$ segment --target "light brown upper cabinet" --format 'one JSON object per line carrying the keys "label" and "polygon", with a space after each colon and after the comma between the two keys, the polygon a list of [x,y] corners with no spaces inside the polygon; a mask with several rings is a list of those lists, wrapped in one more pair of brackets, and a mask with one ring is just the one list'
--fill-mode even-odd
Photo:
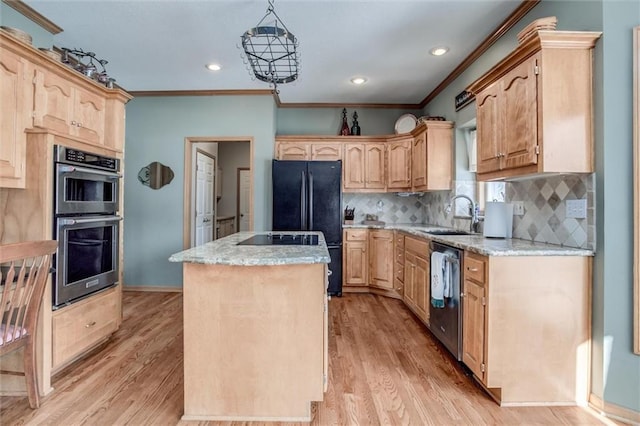
{"label": "light brown upper cabinet", "polygon": [[106,101],[104,96],[81,87],[70,81],[64,76],[53,73],[37,66],[35,73],[35,85],[34,126],[47,128],[97,144],[102,144],[105,137]]}
{"label": "light brown upper cabinet", "polygon": [[52,59],[37,49],[20,42],[7,34],[0,32],[0,121],[0,187],[13,188],[25,188],[26,149],[27,129],[38,128],[63,136],[79,142],[108,149],[114,152],[122,152],[124,143],[125,103],[132,97],[120,89],[109,89],[59,62]]}
{"label": "light brown upper cabinet", "polygon": [[310,144],[301,142],[281,142],[277,141],[275,149],[276,153],[275,158],[279,160],[300,160],[298,161],[310,160]]}
{"label": "light brown upper cabinet", "polygon": [[429,121],[425,124],[418,126],[413,133],[413,139],[411,169],[412,183],[411,190],[417,192],[441,190],[448,190],[452,188],[453,166],[453,123],[446,121]]}
{"label": "light brown upper cabinet", "polygon": [[386,151],[384,143],[364,144],[365,156],[365,188],[370,189],[385,190],[386,186],[385,170],[386,166]]}
{"label": "light brown upper cabinet", "polygon": [[601,33],[539,30],[523,40],[517,49],[470,86],[468,90],[476,96],[477,124],[478,180],[489,180],[543,173],[587,173],[593,171],[592,56],[592,50]]}
{"label": "light brown upper cabinet", "polygon": [[276,137],[274,157],[279,160],[343,160],[343,181],[342,186],[344,192],[395,192],[447,190],[452,188],[453,162],[453,123],[444,121],[428,121],[421,124],[410,134],[374,136],[349,136],[289,135]]}
{"label": "light brown upper cabinet", "polygon": [[407,136],[390,140],[387,145],[388,170],[387,179],[387,187],[389,191],[411,191],[411,160],[412,146],[413,138]]}
{"label": "light brown upper cabinet", "polygon": [[334,161],[342,159],[342,148],[340,144],[334,143],[311,143],[311,161]]}
{"label": "light brown upper cabinet", "polygon": [[29,114],[32,109],[33,101],[33,93],[32,86],[23,82],[29,78],[30,72],[29,68],[30,64],[15,53],[5,49],[4,45],[0,45],[0,108],[1,112],[0,121],[0,187],[17,188],[25,188],[26,180],[26,135],[24,131],[28,127],[31,120]]}
{"label": "light brown upper cabinet", "polygon": [[280,160],[325,161],[334,161],[342,159],[342,144],[334,138],[326,138],[335,140],[323,141],[313,141],[308,138],[296,137],[292,138],[284,136],[276,138],[275,150],[275,154],[274,158]]}
{"label": "light brown upper cabinet", "polygon": [[348,143],[344,145],[343,182],[343,188],[345,192],[368,192],[384,192],[386,187],[385,172],[385,144],[380,142],[374,143]]}

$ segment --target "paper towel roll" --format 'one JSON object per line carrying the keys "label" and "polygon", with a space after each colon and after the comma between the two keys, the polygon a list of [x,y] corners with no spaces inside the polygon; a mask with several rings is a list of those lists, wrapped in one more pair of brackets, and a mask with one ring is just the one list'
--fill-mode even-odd
{"label": "paper towel roll", "polygon": [[512,238],[513,210],[513,205],[509,203],[497,202],[487,202],[485,206],[485,211],[484,230],[483,234],[485,237],[502,238]]}

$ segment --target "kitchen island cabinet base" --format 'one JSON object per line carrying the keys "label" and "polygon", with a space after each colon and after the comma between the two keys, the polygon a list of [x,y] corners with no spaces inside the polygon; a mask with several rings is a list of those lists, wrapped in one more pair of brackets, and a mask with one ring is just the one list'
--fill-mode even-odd
{"label": "kitchen island cabinet base", "polygon": [[326,289],[327,264],[301,264],[254,266],[184,263],[184,410],[183,420],[286,421],[311,421],[310,402],[323,400],[328,362],[327,343]]}

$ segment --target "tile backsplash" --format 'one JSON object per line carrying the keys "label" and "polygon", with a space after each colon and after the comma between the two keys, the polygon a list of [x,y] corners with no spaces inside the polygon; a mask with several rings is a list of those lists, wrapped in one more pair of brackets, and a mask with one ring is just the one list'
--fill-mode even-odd
{"label": "tile backsplash", "polygon": [[[580,175],[566,175],[512,182],[508,182],[506,186],[506,198],[507,202],[522,201],[524,205],[524,216],[514,216],[513,229],[513,237],[523,239],[594,250],[595,246],[595,174],[582,174]],[[587,217],[583,219],[569,218],[566,214],[566,200],[587,199]]]}
{"label": "tile backsplash", "polygon": [[343,207],[355,208],[354,222],[358,223],[365,220],[365,214],[373,214],[378,215],[378,220],[388,223],[424,223],[423,218],[423,197],[417,196],[409,196],[405,197],[392,193],[343,193]]}
{"label": "tile backsplash", "polygon": [[[580,175],[563,175],[509,182],[505,184],[505,202],[522,202],[524,207],[524,215],[513,217],[513,237],[521,239],[588,249],[595,249],[595,174],[582,174]],[[445,213],[445,208],[454,194],[465,194],[476,200],[475,181],[457,181],[455,185],[455,191],[439,191],[404,197],[389,193],[372,194],[360,193],[343,193],[343,206],[356,209],[354,221],[358,223],[364,220],[366,214],[377,214],[379,220],[389,223],[420,223],[469,230],[470,220],[458,216],[465,214],[468,208],[466,200],[458,200],[454,215]],[[587,199],[587,217],[583,219],[569,218],[566,214],[566,200]]]}

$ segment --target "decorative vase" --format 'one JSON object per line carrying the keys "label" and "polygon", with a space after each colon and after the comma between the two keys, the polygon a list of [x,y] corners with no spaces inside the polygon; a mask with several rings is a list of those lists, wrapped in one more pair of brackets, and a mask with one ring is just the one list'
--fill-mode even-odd
{"label": "decorative vase", "polygon": [[357,121],[358,116],[357,112],[354,111],[353,118],[353,123],[351,129],[351,134],[353,135],[357,135],[357,136],[361,135],[361,129],[358,123],[358,119]]}
{"label": "decorative vase", "polygon": [[347,120],[347,113],[346,108],[343,108],[342,115],[343,115],[342,124],[340,132],[341,137],[342,136],[346,136],[350,135],[350,131],[349,126]]}

